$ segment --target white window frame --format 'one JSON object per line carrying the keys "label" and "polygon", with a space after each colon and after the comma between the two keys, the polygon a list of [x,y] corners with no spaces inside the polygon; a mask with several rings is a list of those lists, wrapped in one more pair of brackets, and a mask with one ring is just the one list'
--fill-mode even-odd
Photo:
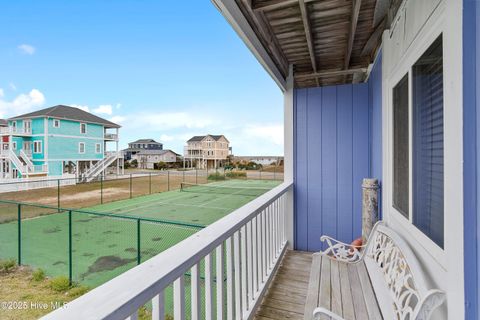
{"label": "white window frame", "polygon": [[[24,133],[28,133],[30,132],[31,134],[32,130],[32,120],[30,119],[25,119],[23,122],[23,127]],[[28,125],[28,130],[27,127],[27,123]]]}
{"label": "white window frame", "polygon": [[15,120],[11,122],[11,127],[13,132],[15,133],[17,129],[17,121]]}
{"label": "white window frame", "polygon": [[[87,134],[87,124],[85,123],[80,123],[80,134]],[[82,132],[82,126],[84,126],[85,130],[85,132]]]}
{"label": "white window frame", "polygon": [[95,146],[95,152],[96,154],[100,154],[102,152],[101,145],[100,143],[96,143]]}
{"label": "white window frame", "polygon": [[[85,154],[86,150],[86,146],[85,142],[79,142],[78,145],[78,153],[81,154]],[[82,153],[81,147],[83,144],[83,151]]]}
{"label": "white window frame", "polygon": [[[37,140],[33,141],[33,153],[37,154],[41,154],[43,150],[43,145],[42,140]],[[38,145],[40,147],[35,147]]]}
{"label": "white window frame", "polygon": [[53,119],[53,128],[60,128],[60,119]]}
{"label": "white window frame", "polygon": [[[458,236],[464,237],[453,232],[457,223],[451,212],[464,212],[459,207],[458,199],[463,199],[462,178],[461,170],[458,166],[463,153],[462,136],[462,126],[460,125],[462,118],[462,108],[451,108],[459,102],[455,95],[462,94],[453,90],[448,86],[461,71],[455,70],[457,65],[454,61],[458,58],[452,53],[450,46],[444,15],[439,18],[433,21],[426,32],[418,36],[411,45],[412,50],[405,55],[400,63],[392,70],[389,77],[385,81],[384,91],[387,108],[384,119],[386,126],[387,148],[384,148],[385,155],[384,162],[384,200],[385,218],[388,223],[400,225],[405,230],[445,269],[448,265],[447,252],[452,243],[458,242]],[[413,129],[412,73],[412,67],[425,52],[441,34],[443,38],[444,115],[444,250],[414,225],[412,220],[413,216],[413,166],[412,157]],[[409,172],[409,219],[403,216],[393,205],[393,89],[396,85],[408,71],[409,77]]]}

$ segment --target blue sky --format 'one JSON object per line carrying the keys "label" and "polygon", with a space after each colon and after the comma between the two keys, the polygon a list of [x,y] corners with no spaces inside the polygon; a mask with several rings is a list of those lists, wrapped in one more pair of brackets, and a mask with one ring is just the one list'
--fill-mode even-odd
{"label": "blue sky", "polygon": [[181,153],[185,142],[191,135],[212,134],[225,134],[230,141],[236,155],[283,155],[283,103],[281,91],[209,0],[164,1],[160,0],[137,0],[27,1],[2,1],[0,5],[0,117],[7,117],[58,104],[74,105],[121,124],[121,146],[125,147],[128,141],[140,138],[153,138],[164,143],[165,147]]}

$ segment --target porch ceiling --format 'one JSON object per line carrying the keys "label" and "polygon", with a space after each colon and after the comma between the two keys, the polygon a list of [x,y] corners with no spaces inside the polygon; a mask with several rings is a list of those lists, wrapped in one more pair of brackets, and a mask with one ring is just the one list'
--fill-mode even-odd
{"label": "porch ceiling", "polygon": [[274,63],[279,72],[285,80],[290,63],[294,68],[295,87],[309,87],[362,82],[365,78],[368,66],[372,61],[381,42],[382,33],[392,20],[401,2],[400,0],[234,0],[258,39]]}

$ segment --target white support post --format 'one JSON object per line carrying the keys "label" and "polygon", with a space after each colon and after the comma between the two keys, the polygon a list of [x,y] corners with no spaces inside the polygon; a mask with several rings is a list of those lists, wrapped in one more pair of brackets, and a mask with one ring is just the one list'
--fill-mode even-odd
{"label": "white support post", "polygon": [[[284,179],[287,183],[293,181],[294,161],[293,163],[294,156],[293,152],[294,138],[294,92],[293,69],[293,65],[289,65],[289,74],[286,83],[286,90],[284,93]],[[295,245],[294,240],[294,197],[293,186],[286,194],[285,230],[289,248],[293,249]]]}
{"label": "white support post", "polygon": [[118,152],[119,154],[119,128],[116,128],[116,152],[117,156],[116,163],[117,164],[116,168],[116,172],[117,176],[118,176],[120,172],[119,170],[120,168],[119,157]]}

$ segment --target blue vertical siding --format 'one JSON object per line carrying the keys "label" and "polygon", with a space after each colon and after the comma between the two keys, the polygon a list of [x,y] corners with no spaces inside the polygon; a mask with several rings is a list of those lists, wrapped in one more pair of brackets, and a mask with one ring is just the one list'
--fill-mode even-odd
{"label": "blue vertical siding", "polygon": [[480,140],[478,126],[480,122],[480,117],[478,96],[480,92],[480,68],[479,64],[480,54],[480,6],[475,0],[464,0],[463,21],[463,124],[464,188],[464,270],[465,312],[465,319],[479,319],[479,293],[480,289],[479,278],[480,269],[479,252],[480,243],[477,235],[479,230],[478,219],[480,212],[478,201],[480,191],[478,187],[479,181],[478,169],[480,158],[478,153],[480,149]]}
{"label": "blue vertical siding", "polygon": [[307,120],[309,116],[307,106],[308,102],[307,97],[308,89],[302,89],[294,91],[294,108],[295,128],[294,132],[295,138],[294,146],[295,160],[294,174],[295,184],[295,224],[296,238],[295,243],[302,245],[298,247],[306,249],[306,245],[308,242],[308,232],[300,232],[308,226],[309,196],[308,192],[309,188],[308,161],[307,149],[309,142],[309,138],[307,132]]}
{"label": "blue vertical siding", "polygon": [[300,250],[315,251],[321,250],[319,237],[325,233],[347,243],[361,235],[362,185],[363,178],[374,177],[382,180],[382,72],[381,68],[382,58],[380,54],[377,58],[368,83],[343,85],[318,88],[296,89],[294,95],[294,144],[295,166],[294,170],[295,182],[295,238],[296,248]]}
{"label": "blue vertical siding", "polygon": [[336,200],[337,204],[337,225],[336,236],[343,239],[351,239],[353,234],[354,209],[353,202],[354,187],[352,182],[354,154],[353,149],[353,138],[354,134],[353,125],[354,120],[353,115],[354,102],[353,97],[353,85],[337,86],[337,178],[336,183],[338,196]]}
{"label": "blue vertical siding", "polygon": [[361,187],[362,179],[370,176],[370,130],[369,89],[368,84],[357,84],[318,88],[298,89],[295,93],[295,185],[296,247],[300,250],[316,251],[320,249],[319,237],[324,233],[348,242],[361,235]]}

